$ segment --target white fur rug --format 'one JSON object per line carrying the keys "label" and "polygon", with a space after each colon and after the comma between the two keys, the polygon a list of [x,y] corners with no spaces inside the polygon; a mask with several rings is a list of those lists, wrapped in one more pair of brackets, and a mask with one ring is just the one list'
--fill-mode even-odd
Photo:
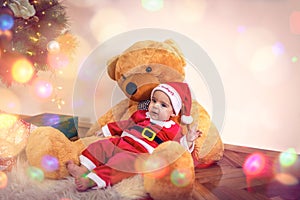
{"label": "white fur rug", "polygon": [[142,177],[138,175],[128,179],[126,179],[119,183],[111,187],[105,189],[89,190],[85,192],[78,192],[75,188],[74,179],[70,176],[65,179],[61,180],[55,180],[45,179],[41,181],[34,180],[30,179],[26,172],[29,166],[25,158],[24,160],[24,155],[18,157],[17,162],[12,171],[6,173],[8,179],[7,186],[3,188],[0,188],[0,200],[28,200],[26,199],[34,200],[83,200],[81,199],[97,200],[101,199],[102,200],[131,200],[142,199],[148,197],[144,190],[143,182]]}

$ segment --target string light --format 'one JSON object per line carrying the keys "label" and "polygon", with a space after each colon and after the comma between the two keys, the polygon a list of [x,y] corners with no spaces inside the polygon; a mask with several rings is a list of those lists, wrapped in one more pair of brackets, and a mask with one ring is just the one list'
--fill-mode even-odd
{"label": "string light", "polygon": [[64,104],[65,106],[65,102],[64,100],[60,95],[60,94],[63,89],[63,87],[62,86],[58,86],[57,83],[57,78],[56,73],[57,75],[57,71],[55,68],[54,70],[50,77],[51,82],[53,82],[54,83],[53,88],[53,93],[51,101],[52,103],[56,104],[58,109],[61,109]]}

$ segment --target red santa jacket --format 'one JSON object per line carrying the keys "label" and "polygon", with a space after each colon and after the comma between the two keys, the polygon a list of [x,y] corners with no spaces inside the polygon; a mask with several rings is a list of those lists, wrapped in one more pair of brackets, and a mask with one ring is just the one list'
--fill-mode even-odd
{"label": "red santa jacket", "polygon": [[183,140],[183,136],[181,127],[178,124],[171,120],[167,121],[159,121],[150,119],[148,111],[144,110],[138,110],[127,120],[116,122],[109,123],[102,128],[103,134],[106,136],[116,136],[127,137],[131,138],[131,142],[136,142],[145,147],[150,154],[159,144],[163,142],[172,140],[173,141],[177,141],[185,146],[186,141]]}

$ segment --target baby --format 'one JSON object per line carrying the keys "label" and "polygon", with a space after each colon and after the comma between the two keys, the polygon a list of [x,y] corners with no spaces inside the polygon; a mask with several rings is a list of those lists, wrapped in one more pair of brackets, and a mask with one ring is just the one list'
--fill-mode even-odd
{"label": "baby", "polygon": [[176,141],[183,145],[188,150],[192,153],[194,146],[194,140],[200,136],[201,132],[197,130],[190,129],[186,135],[182,135],[182,130],[179,124],[175,123],[172,119],[177,116],[181,116],[181,122],[187,124],[191,124],[194,119],[190,116],[191,104],[192,99],[190,89],[186,83],[178,82],[168,82],[170,83],[161,84],[154,88],[151,94],[151,101],[148,110],[138,110],[127,120],[109,123],[102,128],[102,132],[104,136],[120,136],[118,137],[108,137],[90,144],[82,153],[79,158],[81,165],[77,165],[72,161],[68,161],[66,165],[71,176],[75,177],[76,190],[83,191],[93,187],[103,188],[117,183],[124,179],[139,173],[136,169],[135,163],[139,156],[143,154],[151,154],[156,147],[163,142],[168,141]]}

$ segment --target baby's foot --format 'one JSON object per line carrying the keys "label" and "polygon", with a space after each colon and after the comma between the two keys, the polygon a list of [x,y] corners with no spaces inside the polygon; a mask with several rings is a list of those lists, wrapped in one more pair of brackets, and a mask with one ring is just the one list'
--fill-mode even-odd
{"label": "baby's foot", "polygon": [[80,166],[76,165],[74,162],[70,160],[70,162],[69,160],[66,164],[66,167],[70,175],[74,177],[78,177],[88,172],[87,168],[82,165]]}
{"label": "baby's foot", "polygon": [[84,176],[77,177],[75,178],[75,182],[76,188],[77,190],[83,192],[81,191],[85,191],[90,188],[96,186],[96,183],[87,177],[83,175]]}

